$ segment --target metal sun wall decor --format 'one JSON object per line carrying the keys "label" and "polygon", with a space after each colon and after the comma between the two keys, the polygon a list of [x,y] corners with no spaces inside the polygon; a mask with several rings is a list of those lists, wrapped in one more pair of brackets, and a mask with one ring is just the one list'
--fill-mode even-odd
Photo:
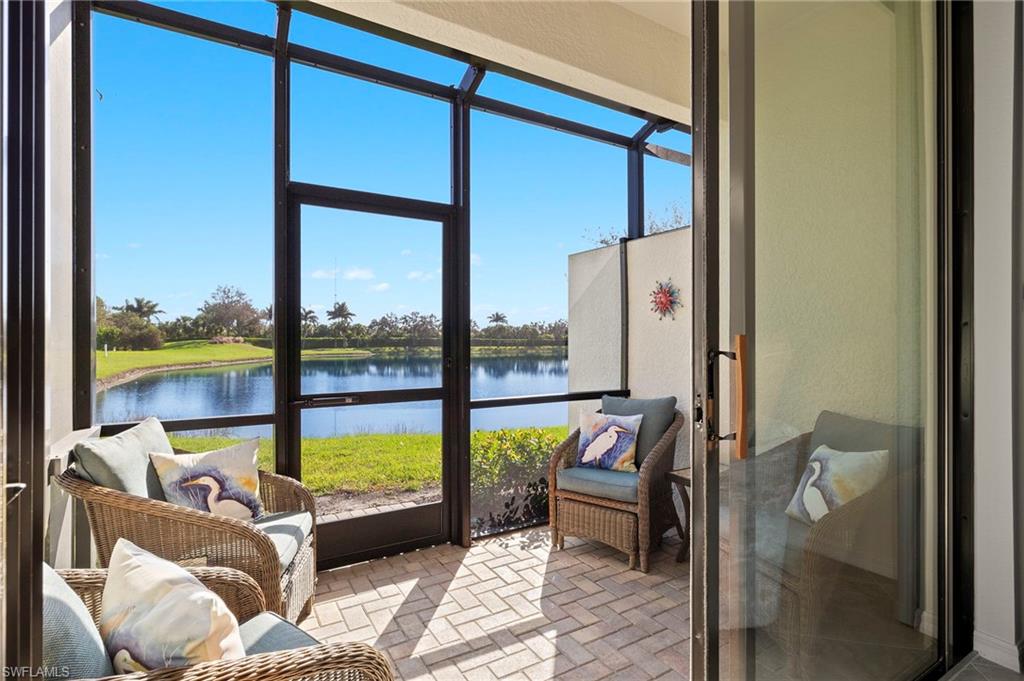
{"label": "metal sun wall decor", "polygon": [[651,306],[651,310],[659,315],[659,320],[663,319],[667,316],[675,320],[675,311],[682,305],[679,290],[669,279],[665,281],[657,281],[655,289],[650,293]]}

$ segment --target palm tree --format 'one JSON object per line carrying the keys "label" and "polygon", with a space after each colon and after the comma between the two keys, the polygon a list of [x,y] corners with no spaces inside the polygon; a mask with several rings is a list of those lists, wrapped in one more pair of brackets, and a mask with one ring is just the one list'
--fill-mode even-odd
{"label": "palm tree", "polygon": [[331,320],[340,322],[343,326],[347,326],[349,323],[356,315],[349,307],[346,302],[335,302],[332,308],[327,313],[327,318]]}
{"label": "palm tree", "polygon": [[508,320],[507,316],[503,313],[499,312],[493,312],[488,318],[488,322],[495,325],[500,325],[507,324]]}
{"label": "palm tree", "polygon": [[319,319],[315,311],[309,308],[302,307],[300,310],[300,320],[304,329],[305,335],[309,335],[310,331],[319,323]]}
{"label": "palm tree", "polygon": [[158,303],[144,298],[136,297],[133,302],[129,302],[126,298],[123,306],[116,306],[112,309],[119,311],[132,313],[149,322],[152,318],[165,313],[159,307]]}
{"label": "palm tree", "polygon": [[273,321],[273,305],[266,307],[259,311],[260,317],[267,321]]}

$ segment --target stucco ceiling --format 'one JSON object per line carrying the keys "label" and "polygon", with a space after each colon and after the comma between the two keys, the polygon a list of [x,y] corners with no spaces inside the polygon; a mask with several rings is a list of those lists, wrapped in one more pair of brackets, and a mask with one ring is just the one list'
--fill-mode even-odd
{"label": "stucco ceiling", "polygon": [[638,0],[612,0],[617,4],[630,11],[673,31],[689,37],[691,30],[691,19],[690,10],[691,4],[689,0],[666,0],[660,1]]}

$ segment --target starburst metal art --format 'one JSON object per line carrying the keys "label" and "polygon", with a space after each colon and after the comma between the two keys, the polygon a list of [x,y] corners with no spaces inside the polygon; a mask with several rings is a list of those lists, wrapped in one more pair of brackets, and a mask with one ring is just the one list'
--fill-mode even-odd
{"label": "starburst metal art", "polygon": [[657,281],[655,289],[650,293],[651,306],[651,310],[659,315],[659,319],[663,319],[667,316],[675,320],[675,311],[682,305],[679,290],[670,280],[663,281]]}

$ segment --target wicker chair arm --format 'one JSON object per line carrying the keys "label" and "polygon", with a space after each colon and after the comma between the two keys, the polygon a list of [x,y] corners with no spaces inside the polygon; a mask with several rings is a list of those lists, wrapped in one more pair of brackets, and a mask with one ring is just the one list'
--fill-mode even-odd
{"label": "wicker chair arm", "polygon": [[156,555],[175,562],[205,559],[208,566],[230,567],[239,569],[255,578],[270,604],[279,603],[281,594],[278,552],[269,536],[249,522],[196,510],[162,501],[137,496],[93,484],[80,478],[73,471],[65,471],[55,481],[72,496],[82,500],[90,511],[89,516],[101,566],[107,565],[117,537],[123,537]]}
{"label": "wicker chair arm", "polygon": [[578,428],[570,434],[568,438],[558,445],[555,449],[549,462],[549,484],[554,486],[557,476],[557,470],[572,467],[575,461],[575,457],[577,453],[580,433]]}
{"label": "wicker chair arm", "polygon": [[811,526],[804,545],[804,553],[805,575],[807,566],[813,566],[817,557],[821,556],[842,561],[845,556],[849,556],[855,548],[856,536],[864,529],[866,516],[870,508],[876,503],[880,487],[876,488],[830,511]]}
{"label": "wicker chair arm", "polygon": [[241,659],[204,663],[193,666],[159,670],[153,672],[107,677],[109,681],[296,681],[300,679],[312,681],[337,681],[342,679],[356,681],[392,681],[394,677],[389,661],[383,654],[370,646],[359,643],[335,643],[250,656]]}
{"label": "wicker chair arm", "polygon": [[316,508],[314,497],[302,483],[290,477],[260,470],[260,490],[261,500],[266,510],[271,513],[302,511],[309,512],[313,517],[315,526]]}
{"label": "wicker chair arm", "polygon": [[[239,621],[243,622],[266,610],[266,605],[262,591],[254,580],[243,572],[229,568],[218,568],[203,567],[185,569],[221,598]],[[108,573],[108,569],[65,569],[55,571],[76,593],[84,602],[94,621],[98,623],[102,607],[102,596]]]}
{"label": "wicker chair arm", "polygon": [[672,422],[666,431],[645,458],[639,469],[638,489],[643,490],[649,490],[652,484],[664,482],[666,473],[673,468],[676,438],[684,423],[684,416],[677,410]]}

